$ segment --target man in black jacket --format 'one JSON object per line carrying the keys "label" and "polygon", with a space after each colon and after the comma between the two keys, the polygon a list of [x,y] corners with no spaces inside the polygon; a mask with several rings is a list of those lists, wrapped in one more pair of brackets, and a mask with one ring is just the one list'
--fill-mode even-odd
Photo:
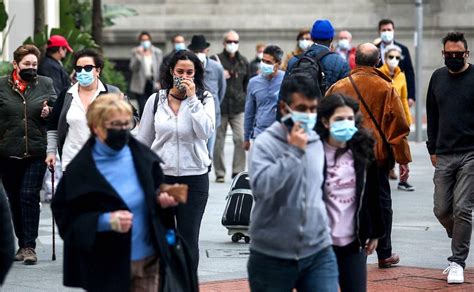
{"label": "man in black jacket", "polygon": [[451,242],[452,255],[448,259],[449,265],[444,273],[448,273],[447,280],[448,284],[464,282],[463,270],[465,266],[465,261],[468,256],[472,231],[472,213],[474,202],[474,89],[474,70],[472,65],[467,62],[469,55],[467,42],[462,33],[450,32],[443,39],[443,54],[446,67],[439,68],[433,73],[429,84],[426,104],[428,141],[427,146],[432,163],[435,168],[434,179],[435,188],[434,193],[434,214],[446,230]]}
{"label": "man in black jacket", "polygon": [[9,270],[11,266],[13,261],[14,249],[14,241],[11,220],[8,203],[6,196],[4,192],[3,185],[0,177],[0,286],[2,285]]}
{"label": "man in black jacket", "polygon": [[[375,45],[380,49],[381,56],[385,56],[385,48],[390,45],[394,44],[398,46],[402,49],[402,57],[399,64],[400,69],[405,73],[407,84],[408,98],[408,102],[410,107],[414,104],[416,99],[415,92],[415,82],[414,71],[410,55],[408,48],[404,45],[394,40],[394,22],[389,19],[383,19],[379,21],[378,28],[380,38],[381,42]],[[378,66],[378,67],[383,66],[384,58],[382,58]]]}
{"label": "man in black jacket", "polygon": [[73,52],[67,41],[63,36],[59,35],[52,35],[48,41],[46,56],[42,58],[38,68],[38,74],[49,77],[53,80],[54,87],[57,95],[59,95],[65,89],[70,87],[71,83],[70,77],[67,72],[62,65],[61,61],[66,57],[67,52]]}

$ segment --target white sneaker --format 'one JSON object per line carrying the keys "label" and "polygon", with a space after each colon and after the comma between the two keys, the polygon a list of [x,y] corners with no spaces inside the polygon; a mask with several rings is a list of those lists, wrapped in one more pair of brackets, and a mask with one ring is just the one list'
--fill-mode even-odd
{"label": "white sneaker", "polygon": [[450,262],[450,264],[443,272],[443,274],[448,274],[447,279],[447,283],[450,284],[460,284],[464,282],[464,272],[462,266],[454,262]]}

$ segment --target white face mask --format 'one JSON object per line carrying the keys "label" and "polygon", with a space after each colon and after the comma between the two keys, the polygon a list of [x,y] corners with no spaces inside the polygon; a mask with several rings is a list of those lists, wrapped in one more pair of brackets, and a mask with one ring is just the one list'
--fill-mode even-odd
{"label": "white face mask", "polygon": [[263,52],[261,53],[257,53],[256,56],[257,59],[262,60],[263,58]]}
{"label": "white face mask", "polygon": [[341,39],[338,41],[338,45],[339,49],[344,50],[349,50],[350,48],[350,44],[348,39]]}
{"label": "white face mask", "polygon": [[394,39],[394,31],[383,31],[385,32],[381,32],[380,36],[383,42],[389,44],[387,43],[391,43]]}
{"label": "white face mask", "polygon": [[204,53],[198,53],[196,54],[199,59],[201,62],[202,63],[204,64],[206,60],[206,54]]}
{"label": "white face mask", "polygon": [[399,60],[398,60],[395,58],[391,59],[387,59],[386,64],[387,62],[388,66],[392,69],[396,68],[399,64]]}
{"label": "white face mask", "polygon": [[229,54],[233,54],[237,52],[239,47],[239,44],[233,43],[228,43],[227,45],[226,43],[225,49]]}
{"label": "white face mask", "polygon": [[306,40],[302,39],[298,41],[298,45],[301,50],[305,51],[312,45],[312,41],[308,40]]}

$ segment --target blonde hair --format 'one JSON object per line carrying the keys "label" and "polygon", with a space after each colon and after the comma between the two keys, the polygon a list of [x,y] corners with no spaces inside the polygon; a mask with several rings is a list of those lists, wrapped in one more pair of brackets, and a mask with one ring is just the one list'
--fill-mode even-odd
{"label": "blonde hair", "polygon": [[120,113],[127,114],[132,118],[132,109],[129,103],[126,102],[122,94],[115,93],[111,93],[98,96],[89,106],[86,116],[88,125],[93,136],[94,135],[93,127],[104,127],[105,121],[114,113]]}

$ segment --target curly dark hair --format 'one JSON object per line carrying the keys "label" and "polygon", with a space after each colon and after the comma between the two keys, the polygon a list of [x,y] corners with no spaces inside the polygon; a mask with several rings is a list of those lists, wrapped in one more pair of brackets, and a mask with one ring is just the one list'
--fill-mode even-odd
{"label": "curly dark hair", "polygon": [[178,61],[183,60],[190,60],[194,65],[195,72],[194,77],[194,81],[196,88],[196,93],[198,97],[202,94],[205,89],[203,78],[204,78],[204,71],[203,66],[201,62],[197,56],[193,53],[189,51],[185,50],[181,50],[174,53],[169,62],[168,66],[163,66],[164,68],[160,73],[160,77],[162,84],[162,88],[169,90],[173,87],[173,77],[172,72]]}
{"label": "curly dark hair", "polygon": [[73,62],[74,66],[76,65],[78,60],[83,57],[89,57],[93,58],[95,66],[100,69],[102,70],[104,67],[104,58],[102,54],[98,51],[94,49],[90,48],[85,48],[74,53],[73,56]]}
{"label": "curly dark hair", "polygon": [[335,156],[335,161],[344,153],[348,150],[352,151],[353,155],[359,157],[368,162],[374,161],[374,149],[375,141],[370,133],[362,127],[362,117],[359,111],[359,103],[350,97],[339,94],[335,94],[333,95],[325,96],[320,101],[318,105],[318,110],[317,123],[315,129],[316,131],[323,140],[327,140],[330,134],[329,129],[324,126],[323,119],[328,121],[333,115],[337,108],[346,106],[351,108],[354,112],[355,116],[355,126],[359,129],[347,143],[345,148],[339,149],[336,152]]}

